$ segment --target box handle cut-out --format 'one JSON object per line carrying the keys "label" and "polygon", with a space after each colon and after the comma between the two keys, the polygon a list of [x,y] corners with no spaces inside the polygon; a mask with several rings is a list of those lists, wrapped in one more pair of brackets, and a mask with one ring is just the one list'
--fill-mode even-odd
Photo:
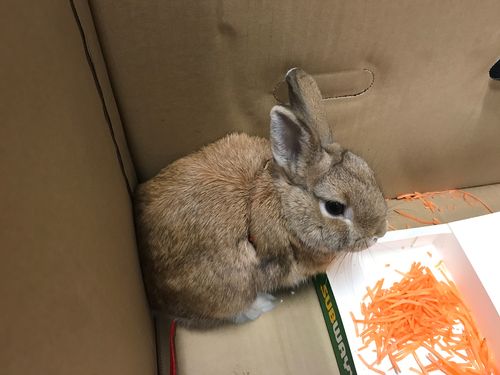
{"label": "box handle cut-out", "polygon": [[[373,71],[366,69],[354,70],[320,74],[312,74],[318,85],[323,95],[323,99],[333,99],[355,97],[364,94],[374,86],[375,78]],[[280,80],[275,86],[273,92],[273,96],[279,104],[284,104],[289,103],[287,86],[284,80]]]}
{"label": "box handle cut-out", "polygon": [[496,80],[500,80],[500,60],[498,60],[490,69],[489,74],[490,78]]}

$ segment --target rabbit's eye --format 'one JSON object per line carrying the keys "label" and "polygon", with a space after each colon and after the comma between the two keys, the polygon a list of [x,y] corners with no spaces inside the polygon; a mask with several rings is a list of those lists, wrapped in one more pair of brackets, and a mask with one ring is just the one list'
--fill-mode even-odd
{"label": "rabbit's eye", "polygon": [[345,209],[345,205],[339,202],[335,201],[326,201],[325,204],[325,209],[329,215],[334,216],[339,216],[344,214]]}
{"label": "rabbit's eye", "polygon": [[331,200],[327,200],[319,199],[319,205],[322,215],[328,218],[339,219],[345,219],[351,221],[352,219],[352,209],[347,207],[345,204],[338,201]]}

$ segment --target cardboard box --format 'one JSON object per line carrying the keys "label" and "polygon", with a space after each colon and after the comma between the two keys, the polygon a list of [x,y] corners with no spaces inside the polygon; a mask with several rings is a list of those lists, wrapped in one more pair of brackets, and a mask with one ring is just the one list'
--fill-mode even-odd
{"label": "cardboard box", "polygon": [[[339,368],[340,374],[374,374],[357,358],[357,349],[362,346],[361,338],[356,337],[354,324],[350,315],[351,310],[356,316],[361,316],[360,304],[368,286],[372,286],[381,278],[385,278],[384,287],[389,287],[402,276],[394,270],[408,271],[412,263],[416,261],[430,267],[437,279],[442,278],[435,266],[442,260],[472,313],[482,334],[487,339],[489,347],[497,361],[500,357],[500,261],[500,241],[498,236],[500,228],[500,212],[442,225],[389,232],[375,245],[365,251],[348,255],[345,259],[331,265],[326,274],[318,276],[314,281]],[[412,366],[418,368],[412,357],[401,363],[403,374],[412,373],[407,369]],[[387,370],[392,367],[389,361],[381,363],[380,369]],[[367,353],[376,355],[363,350],[363,356],[367,357]]]}

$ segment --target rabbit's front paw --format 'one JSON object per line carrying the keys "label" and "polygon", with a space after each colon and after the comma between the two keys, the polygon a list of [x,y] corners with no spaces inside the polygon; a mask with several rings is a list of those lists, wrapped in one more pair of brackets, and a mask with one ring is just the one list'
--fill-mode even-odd
{"label": "rabbit's front paw", "polygon": [[264,293],[259,293],[256,298],[252,304],[248,309],[234,317],[234,322],[240,324],[257,319],[261,315],[266,312],[271,311],[276,305],[276,298],[270,294]]}

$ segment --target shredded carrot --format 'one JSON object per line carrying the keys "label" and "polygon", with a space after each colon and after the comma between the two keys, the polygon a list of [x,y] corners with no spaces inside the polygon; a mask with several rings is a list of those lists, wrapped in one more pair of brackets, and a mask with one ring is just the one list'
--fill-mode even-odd
{"label": "shredded carrot", "polygon": [[431,225],[440,224],[440,222],[437,218],[433,218],[431,221],[423,219],[417,217],[400,210],[396,209],[392,210],[400,215],[412,220],[420,223],[423,224]]}
{"label": "shredded carrot", "polygon": [[[427,192],[423,193],[417,192],[400,195],[396,197],[397,200],[414,201],[416,200],[421,202],[425,209],[429,210],[433,214],[434,214],[443,210],[433,201],[436,196],[440,196],[447,195],[453,198],[462,200],[471,206],[474,202],[483,206],[488,212],[492,213],[493,211],[491,207],[482,200],[473,194],[472,193],[456,189],[451,189],[451,190]],[[434,217],[430,220],[416,217],[396,209],[393,211],[411,220],[424,224],[432,225],[433,224],[439,224],[440,222],[439,218]],[[449,210],[455,209],[455,205],[444,206]]]}
{"label": "shredded carrot", "polygon": [[376,368],[372,365],[370,365],[359,353],[358,355],[359,359],[361,360],[366,367],[374,372],[379,374],[382,375],[386,375],[385,372],[380,370]]}
{"label": "shredded carrot", "polygon": [[[370,350],[374,348],[376,355],[374,362],[370,364],[358,353],[360,359],[369,370],[380,374],[385,373],[379,366],[390,363],[392,372],[402,373],[399,362],[410,355],[415,361],[416,365],[408,370],[426,375],[434,371],[440,371],[445,374],[500,375],[499,369],[495,365],[485,338],[481,336],[470,311],[466,306],[456,286],[440,268],[445,281],[438,281],[429,268],[414,262],[407,273],[400,272],[403,276],[400,281],[387,288],[383,288],[383,279],[378,281],[373,288],[367,288],[367,292],[361,304],[362,319],[358,319],[351,313],[357,336],[361,338],[363,345],[359,350]],[[427,352],[424,358],[417,356],[417,349]]]}
{"label": "shredded carrot", "polygon": [[471,198],[476,201],[482,205],[491,213],[493,213],[493,211],[490,206],[486,204],[486,203],[476,196],[469,192],[463,192],[462,190],[461,194],[462,193],[465,201],[466,198],[464,197],[468,197]]}
{"label": "shredded carrot", "polygon": [[414,358],[422,372],[422,374],[427,375],[428,373],[424,366],[420,360],[420,359],[414,350],[412,353],[412,354]]}
{"label": "shredded carrot", "polygon": [[[357,337],[359,337],[359,332],[357,324],[355,324],[355,332]],[[351,311],[350,313],[351,317],[354,322],[356,320],[354,315]]]}

